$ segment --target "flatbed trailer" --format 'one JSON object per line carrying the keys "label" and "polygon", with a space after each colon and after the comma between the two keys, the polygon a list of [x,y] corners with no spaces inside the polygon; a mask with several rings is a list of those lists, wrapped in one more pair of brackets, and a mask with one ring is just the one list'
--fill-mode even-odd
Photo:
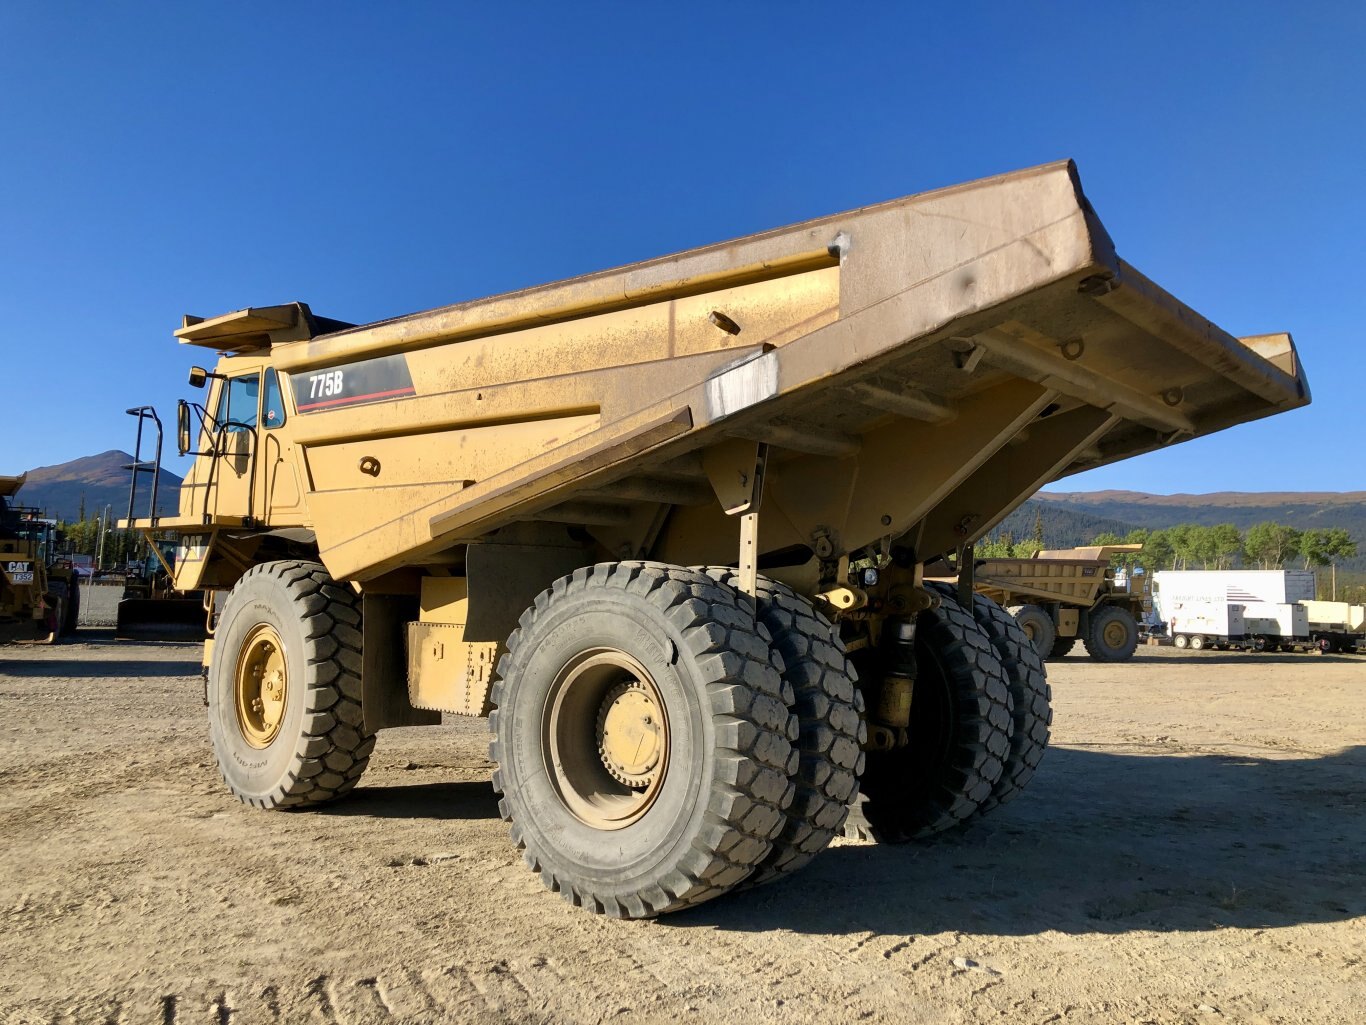
{"label": "flatbed trailer", "polygon": [[1290,335],[1229,336],[1121,260],[1067,161],[838,214],[573,280],[360,326],[324,319],[299,302],[183,321],[179,340],[222,353],[214,371],[195,369],[191,383],[210,386],[204,406],[180,405],[179,448],[196,454],[174,517],[136,518],[134,528],[179,534],[175,587],[211,592],[215,629],[205,648],[211,735],[226,784],[242,800],[266,808],[321,804],[347,793],[361,777],[378,729],[438,722],[442,714],[489,715],[500,809],[527,862],[553,891],[596,911],[639,918],[699,903],[742,882],[774,879],[809,861],[841,827],[895,841],[950,828],[1020,792],[1043,754],[1050,715],[1044,669],[1017,625],[990,602],[924,581],[924,562],[977,540],[1044,483],[1310,402]]}

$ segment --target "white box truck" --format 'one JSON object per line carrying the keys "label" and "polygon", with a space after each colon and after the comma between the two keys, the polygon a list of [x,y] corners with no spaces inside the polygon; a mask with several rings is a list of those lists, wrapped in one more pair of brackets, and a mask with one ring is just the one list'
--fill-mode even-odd
{"label": "white box truck", "polygon": [[1277,570],[1272,571],[1252,570],[1159,571],[1154,574],[1152,592],[1154,606],[1165,621],[1170,621],[1176,603],[1207,602],[1226,602],[1232,604],[1266,603],[1279,604],[1312,601],[1315,597],[1315,574],[1311,571]]}

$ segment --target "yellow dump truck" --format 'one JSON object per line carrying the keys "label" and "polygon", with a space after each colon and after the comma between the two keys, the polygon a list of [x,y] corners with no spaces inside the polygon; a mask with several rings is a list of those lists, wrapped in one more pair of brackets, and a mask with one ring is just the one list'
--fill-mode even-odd
{"label": "yellow dump truck", "polygon": [[359,326],[322,318],[300,302],[184,319],[179,341],[222,354],[215,367],[190,372],[207,399],[178,408],[178,447],[195,455],[174,517],[136,518],[136,529],[177,533],[176,588],[211,592],[214,629],[205,649],[211,739],[228,789],[258,808],[310,807],[345,795],[362,775],[379,729],[435,723],[445,714],[489,716],[500,810],[527,863],[550,889],[593,911],[640,918],[699,903],[742,883],[773,880],[811,860],[841,828],[857,795],[857,830],[894,841],[951,827],[1019,792],[1045,749],[1050,714],[1042,665],[1015,621],[990,602],[924,582],[924,561],[978,539],[1045,482],[1310,402],[1290,336],[1230,337],[1118,258],[1069,161],[927,193],[542,287]]}
{"label": "yellow dump truck", "polygon": [[1119,544],[1040,551],[1032,558],[996,558],[975,560],[972,578],[974,589],[1007,609],[1020,625],[1044,659],[1066,656],[1080,639],[1091,658],[1106,662],[1128,660],[1139,643],[1139,624],[1151,607],[1147,573],[1132,573],[1132,566],[1116,573],[1112,556],[1140,552],[1142,544]]}
{"label": "yellow dump truck", "polygon": [[38,510],[18,506],[13,500],[26,479],[26,475],[0,477],[0,643],[15,641],[35,641],[54,643],[75,631],[78,619],[80,594],[78,573],[69,565],[63,565],[54,554],[55,524],[41,516]]}

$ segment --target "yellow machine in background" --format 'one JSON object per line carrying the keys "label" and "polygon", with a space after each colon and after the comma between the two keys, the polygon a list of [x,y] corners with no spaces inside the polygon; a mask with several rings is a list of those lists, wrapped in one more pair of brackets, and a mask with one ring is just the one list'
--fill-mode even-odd
{"label": "yellow machine in background", "polygon": [[1137,648],[1142,620],[1152,607],[1148,575],[1131,567],[1116,571],[1112,556],[1141,551],[1142,544],[1118,544],[1041,551],[1031,558],[995,558],[974,560],[971,582],[976,591],[1008,609],[1044,659],[1064,657],[1081,640],[1090,658],[1105,662],[1128,660]]}
{"label": "yellow machine in background", "polygon": [[201,592],[186,594],[176,591],[173,586],[173,573],[176,545],[173,541],[148,539],[148,553],[138,562],[129,566],[124,589],[117,611],[115,634],[116,638],[148,641],[173,640],[203,640],[206,635],[206,613]]}
{"label": "yellow machine in background", "polygon": [[747,880],[775,879],[812,859],[842,827],[857,794],[856,831],[889,841],[925,836],[961,823],[1020,792],[1043,754],[1051,715],[1042,664],[1018,624],[991,602],[923,581],[925,562],[979,539],[1043,483],[1310,402],[1290,336],[1231,337],[1118,258],[1069,161],[919,195],[538,288],[360,326],[319,318],[302,302],[185,320],[178,339],[222,354],[190,378],[209,390],[203,406],[179,406],[178,447],[194,455],[176,516],[137,518],[131,527],[178,535],[175,587],[212,592],[215,629],[205,649],[211,736],[229,790],[262,809],[316,805],[347,794],[364,772],[378,729],[438,722],[443,714],[489,715],[500,808],[527,863],[551,889],[594,911],[639,918],[699,903]]}
{"label": "yellow machine in background", "polygon": [[55,523],[40,517],[37,511],[12,504],[27,476],[0,476],[0,641],[38,641],[52,643],[75,631],[78,619],[80,594],[78,574],[71,566],[59,564],[54,555]]}

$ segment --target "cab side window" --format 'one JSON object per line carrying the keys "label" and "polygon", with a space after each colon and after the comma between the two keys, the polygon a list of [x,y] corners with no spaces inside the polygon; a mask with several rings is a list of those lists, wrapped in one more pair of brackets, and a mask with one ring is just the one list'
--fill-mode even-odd
{"label": "cab side window", "polygon": [[283,425],[286,419],[286,413],[277,373],[274,368],[265,370],[265,399],[263,407],[263,425],[268,430],[277,428]]}
{"label": "cab side window", "polygon": [[221,426],[231,421],[233,425],[228,428],[229,433],[255,427],[257,423],[259,402],[260,376],[256,371],[249,374],[229,379],[222,391],[216,421]]}

